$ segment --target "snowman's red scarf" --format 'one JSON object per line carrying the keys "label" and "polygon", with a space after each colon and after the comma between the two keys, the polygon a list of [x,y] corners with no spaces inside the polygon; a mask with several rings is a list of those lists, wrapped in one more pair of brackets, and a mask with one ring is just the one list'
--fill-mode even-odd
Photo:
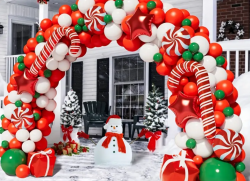
{"label": "snowman's red scarf", "polygon": [[124,142],[122,138],[123,138],[123,134],[113,133],[111,133],[109,132],[104,135],[107,137],[104,141],[102,145],[104,148],[108,148],[108,146],[112,138],[112,137],[116,137],[117,138],[118,146],[118,151],[124,153],[126,153],[126,148]]}

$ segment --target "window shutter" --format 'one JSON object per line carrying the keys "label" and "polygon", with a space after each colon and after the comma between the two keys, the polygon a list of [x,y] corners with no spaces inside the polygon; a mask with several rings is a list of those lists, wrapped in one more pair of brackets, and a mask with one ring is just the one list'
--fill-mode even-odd
{"label": "window shutter", "polygon": [[162,92],[163,95],[165,95],[165,77],[158,74],[156,70],[156,63],[152,62],[153,63],[149,63],[149,91],[153,90],[152,89],[152,84],[153,84],[157,87],[159,88],[160,92]]}

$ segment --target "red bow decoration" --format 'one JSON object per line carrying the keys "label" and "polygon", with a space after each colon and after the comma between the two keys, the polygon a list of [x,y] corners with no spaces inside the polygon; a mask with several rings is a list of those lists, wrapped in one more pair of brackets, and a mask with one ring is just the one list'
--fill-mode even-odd
{"label": "red bow decoration", "polygon": [[150,132],[145,128],[144,127],[138,135],[139,138],[143,137],[147,132]]}
{"label": "red bow decoration", "polygon": [[82,131],[80,132],[79,132],[76,134],[80,137],[87,139],[89,139],[89,135],[85,133]]}
{"label": "red bow decoration", "polygon": [[145,135],[145,136],[147,139],[150,138],[150,140],[148,144],[148,148],[150,152],[151,151],[154,152],[156,148],[156,142],[160,137],[161,135],[161,131],[157,131],[153,133],[153,132],[148,131]]}
{"label": "red bow decoration", "polygon": [[71,126],[67,128],[64,127],[64,125],[61,125],[61,128],[63,133],[63,137],[64,143],[68,137],[69,142],[70,141],[71,143],[72,139],[70,135],[73,131],[73,127]]}

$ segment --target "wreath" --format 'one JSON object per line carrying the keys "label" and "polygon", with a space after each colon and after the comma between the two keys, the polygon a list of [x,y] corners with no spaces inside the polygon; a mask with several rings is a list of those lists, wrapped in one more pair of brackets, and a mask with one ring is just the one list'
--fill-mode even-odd
{"label": "wreath", "polygon": [[231,20],[230,20],[226,22],[222,21],[221,24],[218,35],[218,40],[223,41],[229,41],[229,39],[226,34],[227,33],[231,34],[235,34],[236,36],[235,35],[235,40],[240,40],[243,36],[245,32],[244,32],[243,28],[240,24],[240,23],[235,22]]}
{"label": "wreath", "polygon": [[37,0],[38,3],[42,4],[46,4],[50,1],[48,0]]}

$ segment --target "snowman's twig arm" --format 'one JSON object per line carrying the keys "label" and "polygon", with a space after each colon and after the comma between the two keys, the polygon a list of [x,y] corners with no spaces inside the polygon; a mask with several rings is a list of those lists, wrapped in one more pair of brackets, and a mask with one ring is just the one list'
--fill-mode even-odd
{"label": "snowman's twig arm", "polygon": [[136,139],[130,142],[130,146],[132,144],[140,138],[141,137],[137,137]]}
{"label": "snowman's twig arm", "polygon": [[92,138],[89,138],[93,144],[94,143],[96,145],[97,145],[93,140]]}

